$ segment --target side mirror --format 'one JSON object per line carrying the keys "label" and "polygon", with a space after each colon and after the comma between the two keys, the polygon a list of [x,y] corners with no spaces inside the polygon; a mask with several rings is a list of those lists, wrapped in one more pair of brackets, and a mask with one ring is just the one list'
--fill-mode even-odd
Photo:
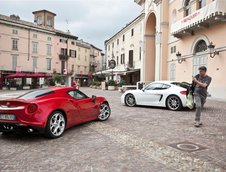
{"label": "side mirror", "polygon": [[92,102],[95,102],[96,100],[96,96],[94,95],[92,95]]}

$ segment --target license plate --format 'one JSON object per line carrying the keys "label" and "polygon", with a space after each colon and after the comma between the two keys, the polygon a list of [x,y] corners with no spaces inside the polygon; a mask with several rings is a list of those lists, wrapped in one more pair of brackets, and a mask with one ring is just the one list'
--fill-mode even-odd
{"label": "license plate", "polygon": [[0,120],[15,120],[16,119],[15,115],[11,114],[0,114]]}

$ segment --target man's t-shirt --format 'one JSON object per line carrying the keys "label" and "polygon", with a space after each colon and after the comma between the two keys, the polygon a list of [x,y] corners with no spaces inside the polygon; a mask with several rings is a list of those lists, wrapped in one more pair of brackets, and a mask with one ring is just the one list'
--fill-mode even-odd
{"label": "man's t-shirt", "polygon": [[207,75],[204,77],[199,76],[197,80],[202,83],[206,83],[207,85],[208,86],[204,88],[200,86],[197,84],[196,84],[195,88],[194,95],[199,95],[205,97],[207,97],[207,90],[209,85],[210,85],[212,78]]}

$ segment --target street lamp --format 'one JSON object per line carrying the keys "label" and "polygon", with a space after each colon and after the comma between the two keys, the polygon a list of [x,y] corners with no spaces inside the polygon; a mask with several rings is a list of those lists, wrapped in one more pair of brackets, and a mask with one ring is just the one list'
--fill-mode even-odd
{"label": "street lamp", "polygon": [[210,45],[208,45],[210,57],[213,58],[216,56],[214,55],[219,55],[219,51],[216,51],[215,48],[215,44],[214,46],[212,42],[211,41]]}
{"label": "street lamp", "polygon": [[178,63],[180,64],[184,61],[186,60],[183,58],[182,59],[182,54],[178,51],[176,55]]}

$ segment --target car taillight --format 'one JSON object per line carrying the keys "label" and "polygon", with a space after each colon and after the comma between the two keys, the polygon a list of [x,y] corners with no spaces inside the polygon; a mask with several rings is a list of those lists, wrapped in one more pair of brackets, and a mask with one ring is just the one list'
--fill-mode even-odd
{"label": "car taillight", "polygon": [[27,109],[28,113],[33,113],[37,111],[38,110],[38,106],[35,104],[30,104]]}
{"label": "car taillight", "polygon": [[187,91],[182,91],[180,92],[182,95],[186,95],[187,93]]}

